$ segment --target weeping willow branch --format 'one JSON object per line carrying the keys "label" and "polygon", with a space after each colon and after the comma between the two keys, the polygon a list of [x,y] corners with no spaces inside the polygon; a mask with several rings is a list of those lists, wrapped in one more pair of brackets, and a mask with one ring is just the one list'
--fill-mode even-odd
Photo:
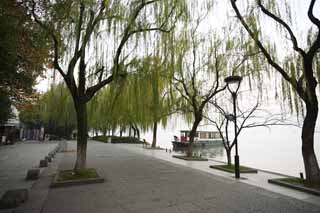
{"label": "weeping willow branch", "polygon": [[288,73],[275,61],[267,50],[266,48],[258,38],[258,37],[249,26],[241,14],[236,3],[236,0],[230,0],[232,6],[235,12],[237,17],[250,36],[255,42],[257,46],[258,46],[270,65],[274,68],[282,75],[285,80],[289,82],[292,86],[299,94],[303,99],[306,99],[306,95],[304,91],[301,91],[298,87],[298,83],[296,79],[290,77]]}
{"label": "weeping willow branch", "polygon": [[258,6],[261,8],[262,12],[284,27],[286,29],[290,36],[293,46],[294,50],[295,50],[301,54],[301,56],[305,57],[306,53],[299,47],[296,37],[293,32],[291,28],[290,28],[288,24],[279,17],[274,14],[265,8],[262,3],[261,0],[258,0]]}

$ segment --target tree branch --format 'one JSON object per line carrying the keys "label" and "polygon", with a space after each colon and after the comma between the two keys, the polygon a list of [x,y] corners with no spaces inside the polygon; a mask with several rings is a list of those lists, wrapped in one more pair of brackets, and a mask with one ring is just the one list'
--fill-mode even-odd
{"label": "tree branch", "polygon": [[59,63],[59,44],[58,39],[54,33],[49,27],[39,20],[38,16],[36,15],[35,10],[36,4],[34,0],[32,0],[32,15],[38,25],[48,33],[50,33],[49,34],[53,41],[54,49],[54,66],[63,77],[64,78],[66,78],[66,75],[62,69]]}
{"label": "tree branch", "polygon": [[261,0],[258,0],[258,6],[261,8],[262,12],[284,27],[287,31],[289,34],[293,45],[293,49],[301,54],[302,57],[305,57],[306,53],[299,47],[296,37],[293,32],[291,28],[290,28],[288,24],[279,17],[278,17],[274,14],[265,8],[261,2]]}
{"label": "tree branch", "polygon": [[289,82],[296,91],[297,91],[297,80],[290,77],[285,71],[272,57],[262,43],[255,35],[253,31],[251,30],[249,26],[244,19],[239,10],[236,4],[236,0],[230,0],[232,6],[235,12],[238,19],[246,30],[250,36],[255,42],[256,44],[260,49],[266,58],[269,64],[279,72],[287,82]]}

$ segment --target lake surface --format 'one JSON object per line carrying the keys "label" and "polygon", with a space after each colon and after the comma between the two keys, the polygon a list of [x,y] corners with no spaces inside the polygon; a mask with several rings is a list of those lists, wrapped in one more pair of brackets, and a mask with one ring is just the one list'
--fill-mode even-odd
{"label": "lake surface", "polygon": [[[247,166],[277,172],[288,175],[299,176],[300,171],[304,173],[304,169],[301,148],[301,129],[296,127],[288,126],[274,126],[269,129],[263,128],[245,129],[238,138],[239,148],[240,163]],[[191,129],[186,124],[174,122],[174,124],[170,124],[166,129],[162,128],[158,130],[157,144],[161,147],[168,148],[173,148],[171,143],[174,135],[180,136],[179,130]],[[226,154],[223,146],[217,146],[198,150],[196,150],[204,156],[206,156],[219,160],[226,161]],[[315,138],[315,151],[317,155],[318,161],[320,164],[320,137],[319,133],[316,133]],[[152,142],[152,132],[150,131],[141,136],[149,142]],[[234,155],[232,153],[232,161]]]}

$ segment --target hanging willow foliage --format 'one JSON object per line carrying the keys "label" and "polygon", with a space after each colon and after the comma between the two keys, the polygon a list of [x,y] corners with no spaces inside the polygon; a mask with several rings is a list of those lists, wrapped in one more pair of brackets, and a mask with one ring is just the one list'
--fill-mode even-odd
{"label": "hanging willow foliage", "polygon": [[[263,12],[262,8],[266,9],[275,16],[285,22],[294,35],[297,30],[301,31],[301,27],[296,26],[298,21],[301,26],[300,20],[294,19],[298,14],[299,16],[298,9],[301,14],[301,2],[284,0],[285,1],[265,0],[263,1],[249,0],[247,1],[240,1],[236,3],[240,5],[241,14],[243,14],[244,20],[253,32],[255,38],[263,42],[263,44],[270,55],[272,60],[280,65],[292,80],[299,81],[299,79],[303,73],[303,64],[301,55],[292,48],[293,42],[292,38],[288,31],[281,22],[277,21],[268,16]],[[293,87],[289,86],[287,80],[283,78],[276,72],[271,72],[275,69],[265,61],[266,67],[265,72],[260,73],[266,78],[270,79],[280,79],[276,81],[271,91],[275,92],[275,98],[284,104],[283,110],[289,110],[292,114],[296,114],[299,120],[304,117],[304,111],[303,102]],[[310,28],[301,33],[295,37],[298,46],[304,51],[308,51],[310,47],[317,37],[316,26],[310,24]],[[318,81],[320,80],[319,69],[320,58],[319,55],[313,59],[313,70]],[[260,85],[267,88],[270,88],[270,81],[264,81],[260,81]],[[305,30],[308,26],[304,24],[304,28]]]}
{"label": "hanging willow foliage", "polygon": [[142,60],[135,61],[130,74],[121,82],[119,87],[119,82],[112,83],[109,87],[100,92],[89,105],[89,111],[91,115],[89,120],[90,126],[94,129],[105,132],[108,130],[116,128],[119,129],[133,126],[137,126],[143,130],[148,130],[152,126],[154,122],[160,122],[165,126],[167,122],[167,116],[173,114],[173,97],[169,96],[168,89],[168,72],[162,64],[161,58],[150,56]]}
{"label": "hanging willow foliage", "polygon": [[40,101],[40,117],[42,122],[46,128],[48,132],[56,135],[69,137],[71,135],[71,131],[76,127],[76,119],[74,107],[72,99],[64,83],[62,83],[55,86],[51,88],[51,89],[41,96]]}

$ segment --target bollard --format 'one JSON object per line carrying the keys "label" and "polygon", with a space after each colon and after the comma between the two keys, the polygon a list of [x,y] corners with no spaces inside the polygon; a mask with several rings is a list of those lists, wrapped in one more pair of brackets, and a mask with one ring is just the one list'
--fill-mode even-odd
{"label": "bollard", "polygon": [[304,179],[303,172],[300,172],[300,179]]}
{"label": "bollard", "polygon": [[48,162],[52,162],[52,161],[51,157],[47,156],[46,155],[45,160]]}
{"label": "bollard", "polygon": [[39,166],[40,168],[44,167],[48,167],[48,163],[47,160],[40,160]]}
{"label": "bollard", "polygon": [[[13,190],[9,190],[4,193],[0,200],[0,209],[4,209],[13,208],[17,207],[28,200],[28,190],[26,189],[15,189]],[[13,210],[12,212],[14,212]]]}
{"label": "bollard", "polygon": [[27,174],[25,180],[35,180],[39,179],[40,171],[40,169],[31,169],[27,171]]}

